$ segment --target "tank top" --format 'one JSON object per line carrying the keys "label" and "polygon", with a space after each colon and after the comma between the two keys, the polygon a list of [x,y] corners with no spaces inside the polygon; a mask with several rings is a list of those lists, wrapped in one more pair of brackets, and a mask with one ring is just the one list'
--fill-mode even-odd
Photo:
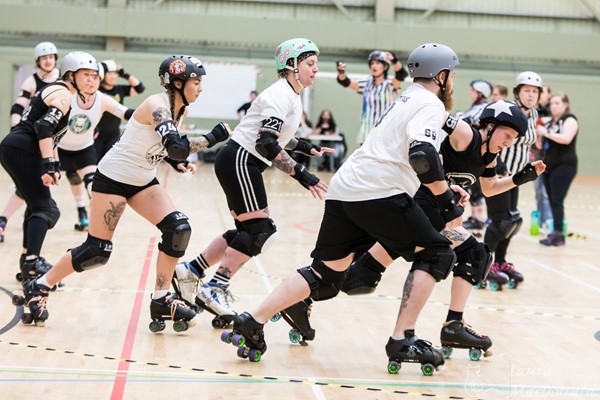
{"label": "tank top", "polygon": [[101,107],[102,103],[99,94],[96,94],[94,101],[89,109],[82,108],[78,103],[78,95],[72,96],[71,109],[69,114],[66,133],[61,140],[58,146],[61,150],[74,151],[82,150],[93,145],[94,141],[93,135],[94,129],[98,123],[102,115]]}
{"label": "tank top", "polygon": [[[578,158],[576,152],[576,145],[577,133],[569,144],[561,144],[549,139],[544,139],[544,143],[543,147],[545,151],[544,163],[546,164],[548,171],[558,166],[568,165],[577,167],[578,163]],[[556,121],[550,121],[545,125],[549,133],[560,134],[563,132],[563,125],[566,119],[571,117],[577,120],[577,118],[572,114],[565,114]]]}

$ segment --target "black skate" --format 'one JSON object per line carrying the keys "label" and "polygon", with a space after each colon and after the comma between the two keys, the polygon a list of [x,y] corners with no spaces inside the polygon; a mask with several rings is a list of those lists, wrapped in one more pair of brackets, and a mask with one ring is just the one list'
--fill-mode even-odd
{"label": "black skate", "polygon": [[3,243],[5,238],[4,235],[7,223],[7,218],[3,216],[0,216],[0,243]]}
{"label": "black skate", "polygon": [[78,231],[85,231],[88,229],[89,223],[89,218],[86,210],[85,207],[82,207],[78,208],[78,213],[79,223],[78,223],[74,225],[74,229]]}
{"label": "black skate", "polygon": [[344,292],[349,295],[359,295],[370,294],[374,292],[382,277],[382,272],[374,271],[361,264],[355,263],[351,264],[346,273],[341,289]]}
{"label": "black skate", "polygon": [[177,332],[182,332],[195,325],[195,322],[191,320],[196,316],[196,313],[182,301],[177,299],[171,294],[167,294],[166,296],[156,300],[152,299],[150,305],[150,313],[152,321],[149,325],[150,332],[159,332],[165,329],[166,325],[164,320],[173,320],[173,330]]}
{"label": "black skate", "polygon": [[438,370],[438,366],[445,364],[442,352],[432,347],[432,343],[417,338],[417,335],[408,339],[396,340],[390,337],[386,346],[386,353],[389,357],[388,372],[392,374],[398,373],[401,367],[402,362],[420,363],[422,373],[427,376],[433,375],[434,370]]}
{"label": "black skate", "polygon": [[262,355],[266,352],[267,346],[264,340],[264,325],[259,323],[248,313],[244,312],[234,319],[233,328],[232,332],[224,331],[221,335],[221,340],[226,343],[231,344],[238,347],[237,354],[239,358],[247,358],[252,362],[256,362],[260,361]]}
{"label": "black skate", "polygon": [[441,336],[442,352],[445,359],[449,358],[454,348],[462,348],[469,349],[469,356],[472,361],[478,361],[482,355],[489,358],[493,353],[487,350],[493,345],[491,339],[487,336],[479,334],[463,321],[452,320],[445,323],[441,331]]}
{"label": "black skate", "polygon": [[[38,257],[34,260],[28,261],[25,259],[26,255],[22,254],[19,261],[21,272],[18,272],[15,277],[17,281],[21,282],[26,281],[30,279],[35,279],[43,275],[49,271],[53,267],[50,263],[42,257]],[[50,290],[55,291],[59,288],[63,287],[65,285],[61,282],[59,282],[58,285],[54,285]]]}
{"label": "black skate", "polygon": [[35,279],[31,279],[23,285],[24,296],[16,295],[12,296],[12,303],[16,306],[24,306],[29,308],[29,313],[24,313],[21,318],[22,323],[28,325],[33,323],[37,326],[43,327],[49,315],[46,305],[50,289],[43,285],[37,283]]}
{"label": "black skate", "polygon": [[492,265],[488,274],[486,278],[479,283],[474,286],[475,289],[484,289],[488,286],[490,290],[495,291],[502,290],[503,285],[508,283],[511,279],[505,273],[500,270],[499,264],[495,262]]}
{"label": "black skate", "polygon": [[282,317],[292,328],[289,333],[289,338],[292,343],[298,343],[304,346],[309,345],[305,342],[314,340],[315,335],[315,331],[311,326],[309,321],[311,312],[312,303],[312,299],[308,298],[305,300],[297,303],[289,307],[272,317],[271,321],[275,322]]}
{"label": "black skate", "polygon": [[508,276],[509,280],[506,286],[510,289],[513,289],[517,287],[519,283],[523,282],[524,278],[520,272],[515,269],[514,264],[507,262],[503,262],[498,266],[498,270],[502,272]]}

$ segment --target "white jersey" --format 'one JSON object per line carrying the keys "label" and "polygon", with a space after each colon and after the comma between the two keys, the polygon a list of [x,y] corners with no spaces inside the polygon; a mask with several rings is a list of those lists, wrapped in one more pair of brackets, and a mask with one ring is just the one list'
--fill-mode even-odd
{"label": "white jersey", "polygon": [[358,201],[380,199],[403,193],[413,196],[421,184],[409,162],[409,146],[414,141],[429,142],[439,151],[440,146],[446,135],[441,128],[445,119],[445,112],[443,104],[436,95],[426,89],[418,83],[414,83],[403,92],[399,97],[385,112],[368,136],[364,144],[350,156],[332,178],[327,195],[327,200]]}
{"label": "white jersey", "polygon": [[78,94],[72,95],[71,108],[69,114],[67,125],[67,130],[65,134],[62,138],[57,147],[63,150],[72,151],[77,151],[85,149],[93,145],[94,141],[93,135],[94,131],[102,116],[102,103],[99,91],[96,95],[93,103],[89,109],[82,108],[78,103]]}
{"label": "white jersey", "polygon": [[260,155],[255,149],[256,142],[260,128],[262,127],[262,121],[274,117],[283,121],[279,134],[278,142],[281,148],[284,148],[297,131],[302,117],[302,109],[301,98],[292,88],[285,78],[281,78],[262,92],[252,103],[246,114],[234,130],[231,137],[236,142],[246,150],[269,166],[273,163]]}
{"label": "white jersey", "polygon": [[[141,124],[133,116],[128,122],[120,139],[108,152],[101,160],[98,166],[98,171],[104,175],[116,181],[127,184],[137,186],[144,186],[153,180],[156,175],[157,167],[162,159],[166,157],[167,153],[165,148],[162,144],[160,135],[156,132],[153,126]],[[166,104],[170,104],[169,103],[166,93],[164,93]]]}

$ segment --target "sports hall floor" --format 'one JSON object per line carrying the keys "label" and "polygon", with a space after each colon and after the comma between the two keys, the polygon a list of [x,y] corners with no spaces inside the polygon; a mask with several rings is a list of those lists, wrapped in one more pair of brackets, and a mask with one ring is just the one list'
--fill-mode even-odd
{"label": "sports hall floor", "polygon": [[[234,347],[220,342],[220,330],[212,329],[208,313],[198,314],[196,327],[178,335],[169,325],[160,335],[149,332],[149,303],[160,232],[128,208],[116,231],[113,256],[106,267],[68,277],[64,288],[49,297],[50,318],[45,327],[25,326],[19,321],[24,308],[11,305],[11,294],[21,289],[15,278],[21,246],[21,211],[10,220],[5,242],[0,244],[0,368],[0,399],[318,399],[503,399],[600,399],[600,232],[600,179],[578,179],[571,188],[566,207],[569,231],[575,233],[563,248],[545,248],[529,235],[529,212],[535,207],[532,184],[522,190],[520,206],[526,222],[511,247],[508,258],[525,274],[525,282],[515,290],[474,290],[464,318],[478,331],[490,335],[493,341],[493,356],[473,363],[465,350],[456,349],[442,370],[429,377],[423,376],[417,364],[404,364],[398,375],[389,375],[384,347],[395,321],[408,264],[400,260],[391,267],[374,295],[359,297],[340,296],[314,305],[312,323],[318,335],[306,348],[289,342],[287,325],[282,321],[267,324],[265,331],[269,349],[259,364],[237,358]],[[270,210],[280,233],[270,250],[250,261],[233,280],[231,288],[238,300],[234,305],[238,312],[252,307],[288,274],[308,262],[319,225],[324,203],[311,197],[297,182],[272,169],[265,173],[270,199]],[[159,177],[179,206],[190,218],[193,230],[188,259],[196,255],[214,236],[233,226],[221,191],[210,164],[204,164],[195,176],[183,176],[161,167]],[[59,222],[48,235],[42,255],[53,263],[68,248],[81,244],[86,235],[73,229],[77,213],[65,178],[53,192],[63,214]],[[417,335],[439,345],[439,333],[447,311],[450,284],[447,280],[436,287],[417,325]],[[13,186],[3,169],[0,173],[0,205],[4,205]]]}

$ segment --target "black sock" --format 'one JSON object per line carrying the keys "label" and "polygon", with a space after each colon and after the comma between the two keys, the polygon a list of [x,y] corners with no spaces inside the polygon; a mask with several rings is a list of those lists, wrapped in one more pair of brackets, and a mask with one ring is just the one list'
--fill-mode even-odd
{"label": "black sock", "polygon": [[415,336],[415,330],[413,329],[409,329],[404,331],[404,335],[405,339],[409,339]]}
{"label": "black sock", "polygon": [[457,321],[461,321],[463,317],[463,312],[459,312],[449,309],[447,316],[446,322],[454,320]]}

